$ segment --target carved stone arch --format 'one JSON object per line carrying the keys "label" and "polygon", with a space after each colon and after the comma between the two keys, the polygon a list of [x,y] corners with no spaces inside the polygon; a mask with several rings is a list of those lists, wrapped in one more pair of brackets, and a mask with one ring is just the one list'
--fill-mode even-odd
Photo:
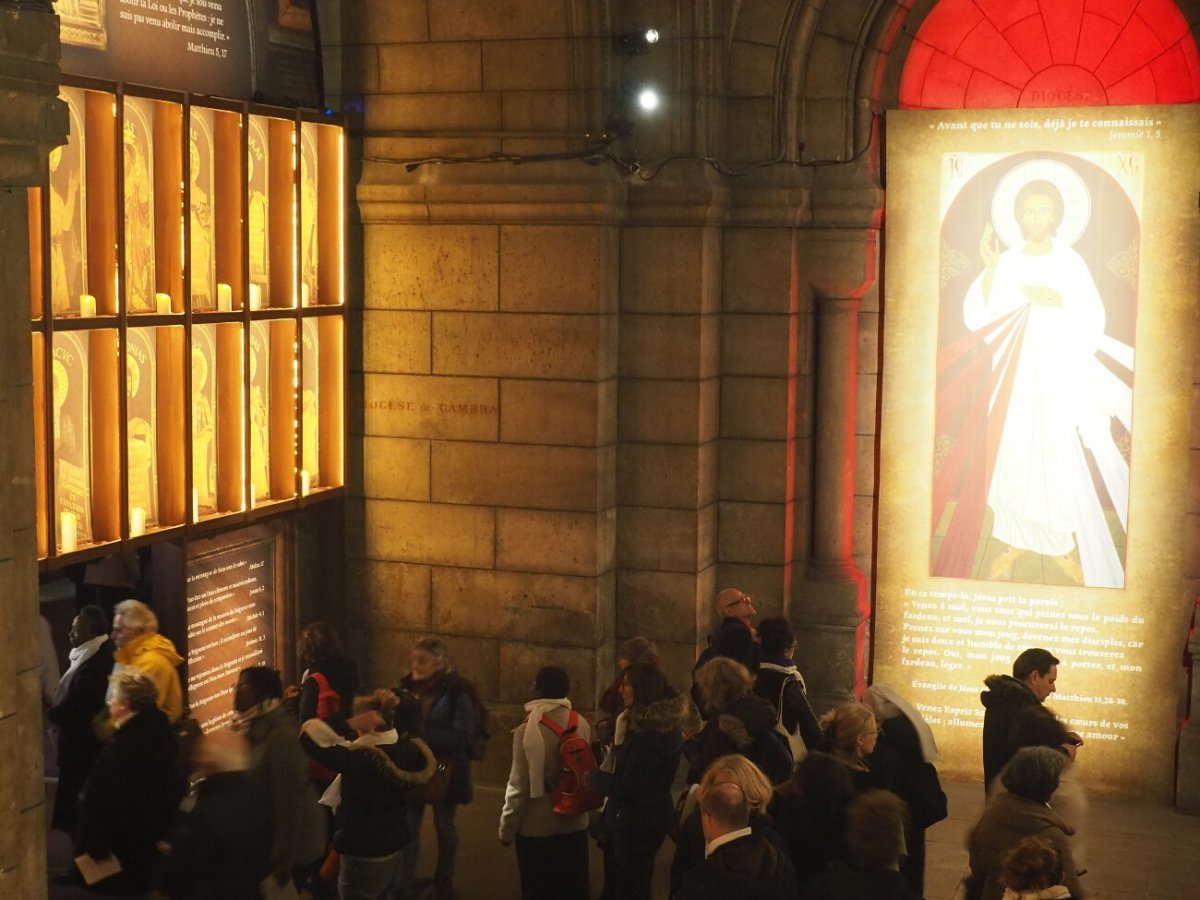
{"label": "carved stone arch", "polygon": [[[900,108],[900,85],[902,73],[915,37],[926,20],[941,0],[916,0],[898,27],[890,52],[885,59],[879,82],[879,110]],[[1173,0],[1188,25],[1194,40],[1200,45],[1200,0]]]}
{"label": "carved stone arch", "polygon": [[[732,123],[737,123],[739,102],[764,96],[764,72],[770,71],[771,133],[764,147],[764,134],[753,132],[761,157],[776,155],[793,160],[802,143],[804,160],[823,159],[850,160],[870,143],[873,115],[880,110],[881,71],[912,0],[793,0],[789,3],[739,4],[732,14],[728,92]],[[775,55],[769,67],[762,58],[768,48]],[[740,64],[750,58],[756,61],[753,66]],[[745,131],[730,130],[744,138]]]}

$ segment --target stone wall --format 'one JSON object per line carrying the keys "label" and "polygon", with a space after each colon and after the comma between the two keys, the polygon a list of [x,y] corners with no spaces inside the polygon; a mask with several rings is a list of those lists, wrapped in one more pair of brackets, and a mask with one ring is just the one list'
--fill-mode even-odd
{"label": "stone wall", "polygon": [[[833,574],[812,575],[816,282],[869,284],[874,241],[865,240],[881,199],[865,169],[844,184],[804,167],[771,164],[736,180],[702,157],[750,161],[769,158],[780,131],[757,127],[731,150],[723,116],[762,88],[761,47],[786,39],[787,15],[752,31],[733,65],[722,46],[735,14],[723,4],[656,3],[625,10],[599,3],[509,4],[407,1],[343,4],[333,60],[348,109],[361,109],[361,170],[355,184],[362,250],[361,364],[355,364],[352,427],[361,449],[352,465],[350,621],[373,678],[388,684],[405,670],[412,641],[426,632],[444,636],[459,667],[480,684],[504,723],[517,721],[535,668],[554,661],[572,673],[578,705],[589,707],[611,677],[614,640],[641,633],[658,641],[671,677],[682,685],[713,621],[710,604],[719,587],[737,583],[755,596],[761,615],[788,614],[815,634],[812,668],[827,670],[826,659],[851,660],[815,683],[831,700],[852,690],[865,616],[861,562],[870,558],[870,481],[854,478],[854,459],[873,456],[875,353],[864,354],[868,378],[841,371],[843,356],[828,361],[836,390],[863,391],[829,420],[850,436],[849,482],[826,498],[846,506],[838,521],[853,524],[853,546],[838,544]],[[668,93],[665,113],[611,144],[595,140],[617,105],[620,83],[650,76]],[[665,39],[651,53],[631,57],[617,50],[611,36],[632,29],[658,23]],[[824,232],[803,235],[821,216],[811,204],[818,185],[831,200]],[[874,347],[875,308],[869,307],[865,338],[852,322],[852,343]],[[838,117],[825,130],[840,136],[849,126]],[[639,169],[642,158],[664,163],[654,173]]]}
{"label": "stone wall", "polygon": [[0,431],[11,437],[0,443],[0,540],[0,646],[0,757],[4,760],[0,788],[0,896],[34,900],[46,896],[45,873],[46,817],[42,756],[42,715],[35,520],[33,423],[29,290],[28,187],[48,183],[46,160],[50,148],[66,141],[66,106],[56,99],[59,50],[57,20],[47,9],[0,7],[0,93],[6,98],[0,112],[0,269],[6,273],[4,301],[0,308],[0,410]]}

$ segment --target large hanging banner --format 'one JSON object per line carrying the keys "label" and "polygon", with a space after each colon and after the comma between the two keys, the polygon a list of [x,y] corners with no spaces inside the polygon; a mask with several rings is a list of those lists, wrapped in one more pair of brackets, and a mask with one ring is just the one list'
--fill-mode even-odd
{"label": "large hanging banner", "polygon": [[1011,661],[1027,647],[1044,647],[1060,658],[1058,690],[1046,703],[1086,740],[1077,757],[1082,777],[1094,789],[1167,800],[1172,794],[1177,699],[1188,607],[1181,585],[1198,278],[1197,268],[1200,108],[1171,106],[889,113],[887,124],[886,288],[875,633],[873,680],[900,686],[928,719],[940,742],[943,772],[962,778],[981,778],[982,679],[993,673],[1011,674]]}

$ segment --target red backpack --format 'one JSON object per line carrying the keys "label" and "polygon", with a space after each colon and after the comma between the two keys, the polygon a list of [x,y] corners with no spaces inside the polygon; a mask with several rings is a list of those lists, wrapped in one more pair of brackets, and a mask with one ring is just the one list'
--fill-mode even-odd
{"label": "red backpack", "polygon": [[[317,718],[324,720],[329,716],[341,712],[341,698],[339,693],[333,689],[325,675],[319,672],[311,672],[308,677],[312,679],[318,687],[317,708]],[[311,779],[321,784],[329,784],[339,774],[315,760],[309,759],[309,774]]]}
{"label": "red backpack", "polygon": [[539,721],[559,737],[560,769],[556,783],[550,795],[554,813],[569,816],[587,812],[603,805],[604,796],[586,786],[585,775],[598,767],[590,743],[577,732],[578,713],[571,709],[566,728],[561,727],[546,714]]}

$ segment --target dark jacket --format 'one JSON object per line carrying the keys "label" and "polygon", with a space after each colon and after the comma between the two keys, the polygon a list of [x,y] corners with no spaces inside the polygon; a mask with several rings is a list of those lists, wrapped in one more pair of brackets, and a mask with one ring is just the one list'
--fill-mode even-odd
{"label": "dark jacket", "polygon": [[113,666],[114,643],[106,639],[93,655],[83,662],[75,672],[61,701],[47,711],[47,718],[58,727],[57,757],[59,780],[55,798],[52,825],[69,833],[74,831],[77,818],[78,796],[101,750],[101,745],[92,726],[93,719],[104,709],[109,676]]}
{"label": "dark jacket", "polygon": [[424,741],[403,738],[394,743],[371,746],[337,743],[334,728],[342,724],[331,716],[328,723],[314,718],[305,722],[301,734],[301,746],[310,756],[341,775],[341,801],[337,809],[333,846],[342,855],[356,857],[378,857],[394,853],[409,844],[410,836],[406,823],[406,793],[411,786],[427,782],[434,775],[436,760]]}
{"label": "dark jacket", "polygon": [[326,842],[326,817],[309,777],[308,761],[297,740],[300,725],[282,704],[252,719],[243,731],[250,751],[250,774],[266,793],[272,828],[271,862],[273,867],[295,868],[308,864],[324,853]]}
{"label": "dark jacket", "polygon": [[788,661],[764,658],[760,664],[754,686],[754,692],[769,702],[778,712],[782,693],[782,723],[787,730],[794,734],[798,728],[807,749],[814,750],[820,747],[823,737],[817,718],[811,706],[798,672],[791,674],[786,669],[796,669]]}
{"label": "dark jacket", "polygon": [[786,841],[788,854],[801,885],[829,869],[833,864],[848,859],[843,836],[846,806],[854,796],[851,785],[846,785],[844,795],[835,783],[822,783],[816,786],[821,790],[820,796],[804,797],[792,782],[778,788],[768,810]]}
{"label": "dark jacket", "polygon": [[882,784],[905,802],[909,811],[904,832],[907,855],[900,861],[900,870],[913,892],[919,896],[924,894],[924,874],[926,850],[925,829],[948,816],[947,800],[934,765],[925,761],[916,728],[908,718],[902,714],[886,719],[880,724],[881,732],[869,760],[872,773]]}
{"label": "dark jacket", "polygon": [[[703,834],[701,815],[698,805],[680,826],[676,850],[670,870],[670,891],[672,898],[678,894],[688,873],[705,861],[706,841]],[[755,835],[764,839],[774,846],[782,855],[787,856],[786,842],[778,827],[769,814],[752,811],[749,824]]]}
{"label": "dark jacket", "polygon": [[720,711],[708,719],[703,728],[689,739],[683,752],[689,763],[688,783],[697,783],[712,762],[723,755],[737,753],[745,755],[771,777],[769,762],[764,756],[762,742],[765,738],[776,739],[766,733],[774,730],[776,715],[774,707],[760,696],[747,694],[735,702],[729,709]]}
{"label": "dark jacket", "polygon": [[[331,657],[313,662],[307,669],[308,676],[318,672],[323,675],[340,698],[340,713],[345,716],[349,716],[354,698],[359,688],[359,675],[357,665],[354,661],[343,657]],[[298,707],[295,711],[299,722],[318,717],[318,700],[320,688],[315,679],[308,677],[302,681]]]}
{"label": "dark jacket", "polygon": [[128,885],[146,886],[158,860],[157,842],[166,837],[183,792],[181,778],[176,769],[177,752],[175,734],[163,712],[155,708],[134,715],[115,731],[111,742],[101,751],[85,788],[81,811],[79,850],[97,858],[115,855],[121,863]]}
{"label": "dark jacket", "polygon": [[801,900],[920,900],[920,895],[913,893],[900,873],[889,870],[866,870],[854,868],[844,863],[839,863],[827,872],[811,881],[801,892]]}
{"label": "dark jacket", "polygon": [[244,771],[214,774],[200,782],[195,791],[195,802],[190,812],[180,814],[169,840],[172,850],[167,859],[160,887],[174,900],[261,900],[260,883],[270,872],[271,827],[270,808],[265,788]]}
{"label": "dark jacket", "polygon": [[714,657],[723,656],[733,659],[745,666],[752,676],[756,674],[761,658],[761,648],[749,626],[740,619],[733,617],[726,617],[721,619],[716,629],[708,638],[708,646],[699,656],[692,670],[691,698],[705,720],[710,717],[711,711],[705,709],[696,680],[696,672],[706,663]]}
{"label": "dark jacket", "polygon": [[1027,685],[1008,675],[990,675],[984,681],[988,690],[981,692],[980,698],[985,710],[982,741],[985,788],[990,790],[993,781],[1018,749],[1027,746],[1044,746],[1059,750],[1069,740],[1066,729],[1049,710],[1044,707]]}
{"label": "dark jacket", "polygon": [[682,900],[791,900],[798,896],[796,878],[792,865],[784,853],[764,837],[752,833],[734,840],[717,848],[707,859],[687,873],[675,898]]}
{"label": "dark jacket", "polygon": [[685,695],[676,694],[655,702],[631,707],[628,711],[628,728],[624,741],[614,749],[614,772],[595,770],[591,777],[591,785],[610,799],[604,813],[604,820],[610,831],[660,841],[667,831],[675,811],[671,791],[683,742],[680,726],[688,718],[690,705]]}
{"label": "dark jacket", "polygon": [[420,734],[438,759],[452,759],[450,783],[444,801],[450,804],[467,804],[473,800],[473,787],[468,750],[475,732],[474,687],[470,682],[455,673],[439,672],[427,686],[415,683],[410,675],[403,678],[399,687],[417,695],[426,711]]}
{"label": "dark jacket", "polygon": [[1074,898],[1083,896],[1068,839],[1075,831],[1058,814],[1044,804],[1000,790],[989,801],[982,816],[968,838],[969,861],[973,879],[983,882],[981,900],[1000,900],[1004,890],[1000,880],[1007,854],[1025,837],[1040,837],[1048,839],[1059,853],[1065,875],[1064,883]]}

